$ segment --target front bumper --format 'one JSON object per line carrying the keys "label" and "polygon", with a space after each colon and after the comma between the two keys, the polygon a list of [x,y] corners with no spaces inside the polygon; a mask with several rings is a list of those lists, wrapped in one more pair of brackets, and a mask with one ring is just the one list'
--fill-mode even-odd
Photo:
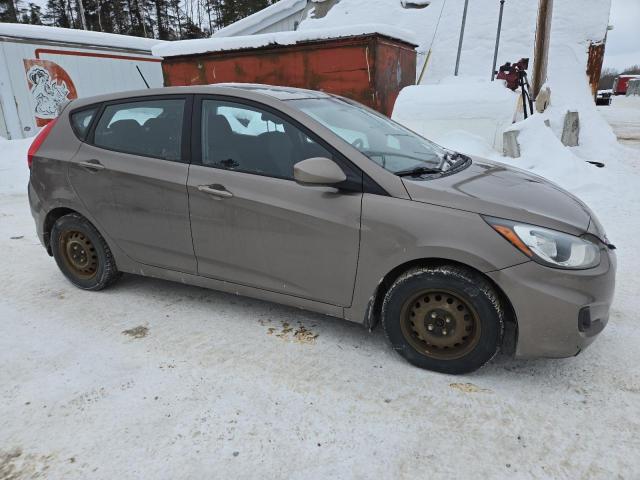
{"label": "front bumper", "polygon": [[558,358],[574,356],[588,346],[604,328],[608,322],[610,305],[614,296],[616,263],[615,253],[611,250],[603,251],[601,263],[598,267],[586,270],[562,270],[542,266],[532,261],[487,274],[505,293],[511,302],[517,318],[518,334],[515,356],[521,358],[545,357]]}

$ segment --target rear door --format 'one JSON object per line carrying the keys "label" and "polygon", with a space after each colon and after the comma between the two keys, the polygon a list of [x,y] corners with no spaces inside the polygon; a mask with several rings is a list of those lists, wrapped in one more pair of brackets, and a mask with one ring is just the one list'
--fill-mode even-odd
{"label": "rear door", "polygon": [[[168,96],[143,97],[104,104],[97,113],[97,117],[69,168],[69,176],[75,190],[102,230],[131,258],[141,263],[194,274],[197,269],[191,239],[186,186],[189,166],[187,162],[189,143],[185,118],[190,120],[191,96]],[[83,112],[73,112],[72,121],[77,134],[82,137]]]}
{"label": "rear door", "polygon": [[359,190],[355,192],[340,191],[336,188],[301,186],[293,180],[293,164],[310,157],[335,157],[334,153],[310,134],[273,111],[265,109],[259,105],[212,97],[197,98],[194,107],[194,137],[192,162],[188,183],[194,249],[198,260],[198,270],[201,275],[340,306],[351,305],[359,247],[362,174],[343,164],[345,172]]}

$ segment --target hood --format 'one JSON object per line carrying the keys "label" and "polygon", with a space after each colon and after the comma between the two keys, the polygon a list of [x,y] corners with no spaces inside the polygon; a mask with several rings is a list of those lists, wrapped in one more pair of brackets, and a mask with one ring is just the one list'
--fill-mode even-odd
{"label": "hood", "polygon": [[473,158],[471,165],[463,170],[448,176],[431,180],[415,180],[408,178],[402,178],[410,198],[415,201],[463,210],[531,224],[579,235],[587,231],[591,220],[589,210],[572,195],[553,183],[523,170],[484,160]]}

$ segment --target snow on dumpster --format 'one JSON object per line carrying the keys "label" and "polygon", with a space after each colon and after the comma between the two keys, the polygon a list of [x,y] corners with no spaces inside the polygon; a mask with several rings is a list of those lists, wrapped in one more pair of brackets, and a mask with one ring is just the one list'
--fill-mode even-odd
{"label": "snow on dumpster", "polygon": [[157,40],[97,32],[33,25],[0,23],[0,54],[4,60],[0,64],[0,136],[7,138],[22,138],[34,135],[39,128],[57,116],[57,107],[66,101],[76,98],[124,90],[146,88],[140,71],[152,88],[162,86],[162,74],[159,59],[152,56],[151,47],[162,42]]}
{"label": "snow on dumpster", "polygon": [[314,89],[337,94],[356,100],[387,115],[391,114],[397,96],[403,87],[415,84],[416,66],[415,41],[412,32],[388,25],[369,24],[326,29],[180,41],[159,45],[152,50],[155,55],[163,58],[162,67],[166,86],[223,83],[256,83]]}

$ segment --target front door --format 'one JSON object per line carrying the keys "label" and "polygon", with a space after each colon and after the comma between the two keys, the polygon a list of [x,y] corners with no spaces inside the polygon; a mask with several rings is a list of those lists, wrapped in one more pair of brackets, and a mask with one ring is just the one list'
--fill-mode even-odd
{"label": "front door", "polygon": [[204,97],[195,107],[196,125],[200,125],[188,181],[193,242],[200,275],[340,306],[349,306],[352,298],[359,245],[362,193],[341,192],[334,188],[301,186],[293,180],[293,164],[311,157],[333,157],[332,153],[311,136],[274,113],[255,106]]}
{"label": "front door", "polygon": [[[196,273],[196,264],[191,237],[186,186],[189,166],[183,159],[183,121],[187,97],[166,97],[107,104],[88,139],[81,147],[69,167],[69,175],[74,188],[100,228],[130,257],[138,262],[188,273]],[[78,112],[77,122],[72,121],[76,130],[82,127],[83,112]]]}

